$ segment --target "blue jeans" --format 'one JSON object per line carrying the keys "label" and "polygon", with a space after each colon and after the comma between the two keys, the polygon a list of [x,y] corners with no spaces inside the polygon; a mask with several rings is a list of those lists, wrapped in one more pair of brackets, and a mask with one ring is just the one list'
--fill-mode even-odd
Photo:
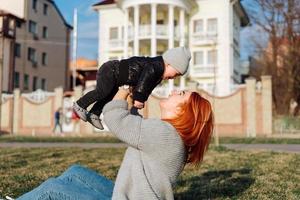
{"label": "blue jeans", "polygon": [[106,200],[111,199],[114,185],[114,183],[108,179],[87,168],[85,168],[79,165],[73,165],[60,176],[56,178],[51,178],[42,183],[40,186],[16,199],[19,200]]}

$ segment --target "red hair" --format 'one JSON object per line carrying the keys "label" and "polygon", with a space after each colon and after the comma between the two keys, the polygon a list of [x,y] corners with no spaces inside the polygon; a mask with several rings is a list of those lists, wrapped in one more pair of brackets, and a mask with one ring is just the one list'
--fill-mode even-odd
{"label": "red hair", "polygon": [[188,101],[180,105],[181,110],[177,118],[171,119],[163,119],[170,123],[175,127],[182,139],[185,145],[188,155],[187,162],[195,165],[200,164],[203,158],[205,152],[208,148],[213,130],[213,114],[211,105],[208,100],[202,97],[196,92],[192,92],[190,97]]}

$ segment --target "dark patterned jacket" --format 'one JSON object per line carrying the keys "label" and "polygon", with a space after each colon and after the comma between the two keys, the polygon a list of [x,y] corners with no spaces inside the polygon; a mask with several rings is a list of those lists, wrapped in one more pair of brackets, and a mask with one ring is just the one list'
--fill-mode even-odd
{"label": "dark patterned jacket", "polygon": [[118,85],[127,85],[134,86],[133,95],[133,99],[141,102],[145,102],[148,98],[154,88],[162,81],[162,77],[164,72],[164,62],[162,56],[156,57],[133,57],[126,59],[121,60],[120,62],[118,78]]}

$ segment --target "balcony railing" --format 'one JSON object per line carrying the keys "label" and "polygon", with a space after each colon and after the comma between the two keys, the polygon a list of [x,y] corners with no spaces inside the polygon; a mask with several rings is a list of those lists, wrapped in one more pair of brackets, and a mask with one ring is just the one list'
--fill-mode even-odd
{"label": "balcony railing", "polygon": [[[167,39],[169,35],[169,30],[168,25],[156,25],[156,37],[166,38]],[[151,25],[140,25],[139,28],[139,38],[151,38],[152,33],[151,32]],[[129,40],[133,40],[134,36],[134,27],[130,26],[128,30],[128,36]],[[179,25],[174,28],[174,37],[175,39],[179,39],[180,37]]]}
{"label": "balcony railing", "polygon": [[191,71],[193,73],[190,75],[195,76],[214,76],[215,73],[217,73],[217,68],[212,66],[194,66]]}
{"label": "balcony railing", "polygon": [[147,37],[151,36],[151,26],[149,25],[140,25],[139,28],[139,37],[144,38],[142,37]]}
{"label": "balcony railing", "polygon": [[201,44],[199,45],[203,44],[204,45],[209,44],[213,45],[211,44],[216,44],[217,42],[218,36],[216,32],[208,32],[206,33],[194,33],[193,36],[193,44]]}
{"label": "balcony railing", "polygon": [[123,49],[124,45],[124,43],[122,39],[113,39],[109,41],[109,45],[111,50],[116,49]]}

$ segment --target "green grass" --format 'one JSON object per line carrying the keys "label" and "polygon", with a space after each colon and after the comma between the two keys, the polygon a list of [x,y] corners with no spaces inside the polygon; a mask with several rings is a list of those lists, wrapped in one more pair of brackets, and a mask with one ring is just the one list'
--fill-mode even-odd
{"label": "green grass", "polygon": [[[90,136],[80,137],[76,136],[72,137],[59,137],[55,136],[51,137],[40,137],[24,136],[0,135],[0,143],[7,142],[67,142],[94,143],[118,143],[121,141],[116,138],[112,136]],[[234,144],[238,143],[251,144],[300,144],[300,138],[295,139],[293,138],[240,138],[222,137],[224,138],[220,138],[220,144],[227,144],[231,143]],[[213,144],[213,139],[212,142]]]}
{"label": "green grass", "polygon": [[[189,199],[193,200],[204,199],[242,199],[240,200],[265,199],[279,200],[286,199],[300,199],[300,158],[299,154],[292,154],[265,152],[243,152],[228,150],[222,148],[211,148],[206,155],[203,164],[197,168],[188,165],[178,179],[178,183],[175,189],[175,195],[176,199]],[[8,195],[12,197],[16,197],[26,192],[31,190],[50,177],[54,177],[59,175],[71,165],[77,163],[91,168],[109,178],[115,180],[125,149],[101,149],[57,148],[53,149],[41,148],[28,149],[24,148],[15,149],[9,148],[5,149],[0,149],[0,196]]]}

